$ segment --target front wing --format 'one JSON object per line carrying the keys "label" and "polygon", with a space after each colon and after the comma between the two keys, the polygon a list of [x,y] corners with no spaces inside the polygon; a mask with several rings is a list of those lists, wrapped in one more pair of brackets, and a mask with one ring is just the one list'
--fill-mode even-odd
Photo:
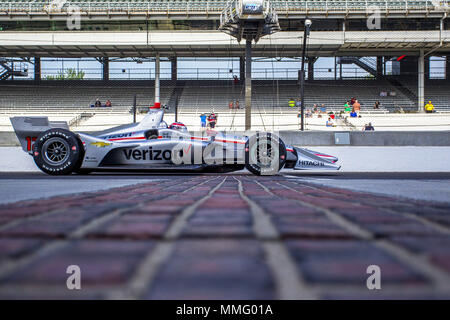
{"label": "front wing", "polygon": [[336,164],[339,158],[324,153],[318,152],[303,148],[293,147],[294,151],[296,152],[297,160],[295,165],[293,169],[298,170],[338,170],[342,167]]}

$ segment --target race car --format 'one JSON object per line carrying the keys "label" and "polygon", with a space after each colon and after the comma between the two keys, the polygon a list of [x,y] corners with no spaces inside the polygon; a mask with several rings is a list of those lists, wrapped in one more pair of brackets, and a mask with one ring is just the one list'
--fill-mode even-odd
{"label": "race car", "polygon": [[141,122],[119,126],[96,134],[77,133],[70,131],[69,126],[64,122],[49,121],[48,117],[14,117],[10,119],[23,150],[31,155],[40,170],[50,175],[85,174],[96,171],[128,170],[133,171],[168,171],[179,170],[213,172],[230,172],[242,170],[246,168],[252,173],[258,175],[275,175],[283,168],[299,170],[321,169],[332,170],[339,170],[338,159],[333,156],[298,147],[286,146],[280,138],[271,133],[255,133],[242,136],[210,130],[196,134],[189,132],[183,123],[179,122],[168,125],[164,120],[164,109],[152,109],[148,113]]}

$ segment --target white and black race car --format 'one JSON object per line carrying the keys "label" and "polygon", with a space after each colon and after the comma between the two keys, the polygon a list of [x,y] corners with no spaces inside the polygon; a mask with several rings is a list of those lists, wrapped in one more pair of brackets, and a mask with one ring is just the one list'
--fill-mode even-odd
{"label": "white and black race car", "polygon": [[73,173],[81,174],[96,171],[131,170],[144,171],[159,171],[176,170],[222,172],[234,172],[245,168],[257,175],[273,175],[283,168],[302,170],[316,169],[339,170],[336,157],[302,148],[287,146],[276,135],[269,133],[254,133],[242,136],[227,133],[212,131],[201,132],[197,134],[188,132],[187,128],[181,123],[174,123],[169,126],[163,120],[165,110],[157,109],[149,112],[140,123],[134,123],[120,126],[95,134],[75,133],[70,131],[66,122],[50,122],[47,117],[14,117],[10,119],[23,150],[32,155],[37,166],[44,172],[51,175],[65,175]]}

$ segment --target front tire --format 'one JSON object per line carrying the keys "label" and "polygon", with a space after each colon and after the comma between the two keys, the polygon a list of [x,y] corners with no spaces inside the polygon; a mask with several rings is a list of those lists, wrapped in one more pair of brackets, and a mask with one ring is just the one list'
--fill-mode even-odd
{"label": "front tire", "polygon": [[285,145],[281,139],[270,133],[257,133],[257,134],[249,138],[245,147],[245,167],[252,173],[256,175],[275,175],[283,168],[286,162],[287,153]]}
{"label": "front tire", "polygon": [[36,164],[43,172],[52,175],[67,175],[79,169],[83,155],[83,148],[81,142],[75,134],[65,129],[55,128],[44,132],[39,135],[35,143],[33,150],[33,157]]}

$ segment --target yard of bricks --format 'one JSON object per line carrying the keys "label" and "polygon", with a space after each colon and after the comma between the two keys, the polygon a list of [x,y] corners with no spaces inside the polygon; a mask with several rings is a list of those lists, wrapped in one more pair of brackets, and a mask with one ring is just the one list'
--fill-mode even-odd
{"label": "yard of bricks", "polygon": [[[167,176],[159,180],[103,191],[54,197],[49,199],[24,201],[0,206],[0,299],[353,299],[450,299],[450,205],[446,204],[395,198],[315,185],[281,176],[261,177],[241,175],[189,175]],[[69,275],[65,272],[70,265],[79,266],[81,271],[81,290],[69,290],[65,284]],[[366,285],[369,265],[378,265],[381,271],[381,290],[369,290]]]}

